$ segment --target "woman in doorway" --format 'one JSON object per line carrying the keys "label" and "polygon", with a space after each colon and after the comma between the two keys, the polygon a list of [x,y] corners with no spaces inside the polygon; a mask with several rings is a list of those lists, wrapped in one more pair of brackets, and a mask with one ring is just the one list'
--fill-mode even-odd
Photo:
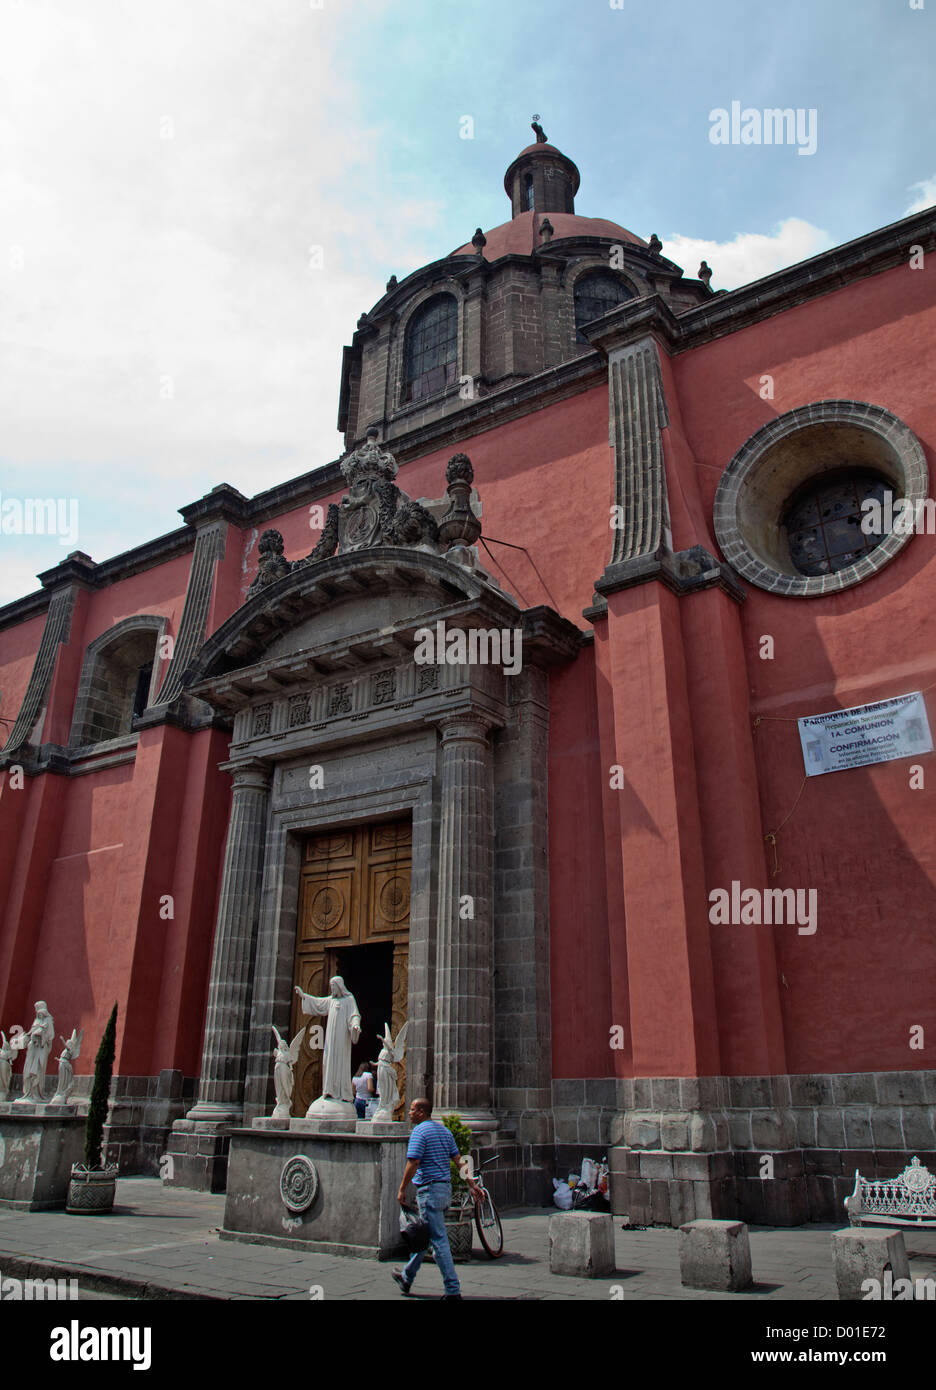
{"label": "woman in doorway", "polygon": [[375,1094],[373,1076],[368,1069],[367,1063],[361,1063],[353,1079],[354,1097],[354,1103],[358,1118],[363,1120],[365,1116],[367,1101]]}

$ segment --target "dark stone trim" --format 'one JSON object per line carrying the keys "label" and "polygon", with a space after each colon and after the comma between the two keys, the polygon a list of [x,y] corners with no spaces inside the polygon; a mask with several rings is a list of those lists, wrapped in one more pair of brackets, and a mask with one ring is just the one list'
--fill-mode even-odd
{"label": "dark stone trim", "polygon": [[14,753],[26,744],[29,736],[38,719],[51,682],[59,646],[69,640],[70,623],[77,590],[73,585],[53,594],[50,602],[45,626],[23,702],[8,740],[0,756],[0,761],[5,762]]}
{"label": "dark stone trim", "polygon": [[67,557],[62,564],[42,573],[38,576],[44,587],[0,608],[0,630],[28,620],[47,608],[50,602],[49,589],[66,582],[80,583],[91,589],[99,589],[164,563],[191,549],[195,539],[190,528],[186,527],[152,540],[98,564],[85,557],[76,565],[75,556]]}
{"label": "dark stone trim", "polygon": [[187,525],[199,528],[210,522],[230,521],[237,525],[244,525],[248,518],[250,506],[250,500],[236,488],[226,483],[220,483],[200,499],[179,509]]}
{"label": "dark stone trim", "polygon": [[214,581],[217,562],[223,556],[227,526],[223,520],[198,528],[183,611],[172,659],[159,693],[154,703],[158,705],[170,703],[181,695],[183,690],[182,675],[204,641],[208,609]]}
{"label": "dark stone trim", "polygon": [[226,715],[216,713],[202,701],[183,693],[170,703],[160,703],[150,707],[134,721],[134,731],[140,731],[165,725],[176,727],[188,732],[196,732],[209,728],[218,728],[230,733],[232,726],[231,719]]}
{"label": "dark stone trim", "polygon": [[639,301],[625,303],[585,330],[588,340],[606,354],[652,329],[672,353],[691,349],[859,280],[908,262],[909,247],[920,244],[925,252],[936,251],[936,213],[929,209],[734,290],[718,294],[676,316],[658,294]]}
{"label": "dark stone trim", "polygon": [[[596,595],[602,596],[654,580],[660,580],[679,597],[716,586],[740,604],[745,601],[746,592],[729,566],[716,560],[703,546],[696,545],[675,554],[662,545],[657,551],[615,564],[610,564],[595,583]],[[607,616],[607,604],[596,604],[584,611],[584,616],[590,619]]]}
{"label": "dark stone trim", "polygon": [[596,352],[588,354],[550,368],[479,397],[456,413],[402,434],[390,436],[396,458],[404,463],[431,451],[456,445],[474,436],[551,405],[604,383],[607,378],[607,368]]}

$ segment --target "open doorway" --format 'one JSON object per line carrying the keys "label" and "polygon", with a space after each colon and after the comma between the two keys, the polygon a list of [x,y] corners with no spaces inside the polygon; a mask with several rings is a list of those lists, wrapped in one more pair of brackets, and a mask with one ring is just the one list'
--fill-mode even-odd
{"label": "open doorway", "polygon": [[393,991],[393,942],[387,942],[345,947],[334,952],[335,966],[334,973],[340,975],[355,998],[361,1018],[361,1034],[358,1042],[352,1046],[352,1073],[356,1072],[362,1062],[368,1063],[373,1074],[376,1088],[376,1066],[384,1025],[391,1021]]}

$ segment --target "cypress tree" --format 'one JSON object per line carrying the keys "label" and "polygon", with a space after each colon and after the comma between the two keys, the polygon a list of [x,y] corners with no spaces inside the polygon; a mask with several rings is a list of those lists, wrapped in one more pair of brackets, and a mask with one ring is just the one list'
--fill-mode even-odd
{"label": "cypress tree", "polygon": [[96,1058],[94,1076],[86,1124],[84,1160],[87,1169],[99,1169],[102,1165],[103,1128],[107,1118],[109,1093],[115,1056],[117,1008],[116,1002],[102,1036]]}

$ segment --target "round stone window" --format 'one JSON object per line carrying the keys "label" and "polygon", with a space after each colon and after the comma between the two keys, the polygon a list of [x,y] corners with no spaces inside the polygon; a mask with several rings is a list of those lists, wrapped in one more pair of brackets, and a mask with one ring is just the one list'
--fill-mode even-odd
{"label": "round stone window", "polygon": [[[833,573],[855,563],[872,550],[884,539],[885,531],[871,529],[876,520],[885,516],[885,497],[893,491],[888,481],[871,472],[842,470],[809,482],[790,500],[781,524],[786,533],[791,561],[798,572],[806,577]],[[870,502],[876,503],[880,511],[868,508]]]}
{"label": "round stone window", "polygon": [[886,496],[915,503],[927,495],[928,473],[921,446],[907,426],[883,408],[859,402],[825,401],[791,411],[764,426],[742,447],[722,476],[716,495],[714,517],[716,535],[725,558],[742,577],[761,588],[786,595],[814,596],[839,590],[866,580],[888,563],[911,538],[901,529],[875,529],[878,518],[886,517]]}

